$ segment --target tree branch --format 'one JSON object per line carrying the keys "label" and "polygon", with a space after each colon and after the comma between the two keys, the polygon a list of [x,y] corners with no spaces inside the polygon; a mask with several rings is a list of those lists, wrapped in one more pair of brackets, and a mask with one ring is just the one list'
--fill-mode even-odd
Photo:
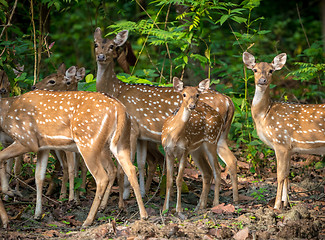
{"label": "tree branch", "polygon": [[18,0],[15,0],[15,2],[11,12],[10,16],[8,20],[8,23],[5,25],[4,26],[0,35],[0,39],[1,39],[7,27],[8,29],[8,27],[12,25],[10,23],[16,8]]}

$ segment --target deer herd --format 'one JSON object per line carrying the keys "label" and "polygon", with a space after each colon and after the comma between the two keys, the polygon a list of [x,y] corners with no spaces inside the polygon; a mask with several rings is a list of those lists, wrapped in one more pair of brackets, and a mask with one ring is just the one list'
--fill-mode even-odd
{"label": "deer herd", "polygon": [[[169,202],[172,194],[175,159],[178,160],[176,212],[181,212],[181,192],[184,170],[189,153],[202,175],[202,190],[196,210],[207,208],[209,190],[214,179],[214,195],[213,206],[218,205],[221,175],[217,154],[227,166],[232,184],[233,202],[238,203],[237,160],[227,144],[228,135],[235,110],[234,105],[229,97],[209,88],[210,80],[206,78],[195,87],[184,87],[182,81],[174,76],[173,87],[164,87],[140,84],[127,84],[117,79],[114,68],[116,60],[127,74],[130,65],[134,65],[136,59],[128,42],[128,31],[120,31],[113,40],[102,37],[101,28],[96,28],[94,35],[95,54],[97,65],[96,92],[78,91],[78,82],[84,78],[86,69],[73,66],[66,70],[64,63],[59,67],[57,73],[50,75],[32,87],[33,91],[14,97],[9,97],[10,84],[4,71],[0,71],[0,140],[4,148],[0,153],[0,171],[2,192],[10,196],[20,195],[18,183],[15,190],[10,188],[8,172],[12,172],[12,159],[16,158],[14,166],[16,175],[20,171],[23,154],[30,152],[37,153],[35,180],[37,192],[35,218],[40,220],[42,213],[42,191],[50,152],[56,159],[56,169],[63,168],[62,184],[60,197],[64,198],[67,192],[66,183],[69,179],[69,200],[79,201],[80,193],[74,190],[74,179],[80,168],[84,187],[88,169],[96,183],[96,193],[87,218],[83,223],[83,227],[91,225],[95,219],[97,211],[106,208],[112,186],[117,176],[119,188],[119,208],[125,207],[123,199],[130,197],[130,184],[133,189],[142,219],[149,218],[142,199],[150,187],[157,164],[166,164],[166,193],[163,210],[171,209]],[[271,63],[262,62],[256,63],[253,54],[243,52],[243,61],[247,68],[253,70],[255,79],[255,92],[251,109],[258,135],[263,142],[275,150],[277,165],[277,191],[274,209],[288,206],[290,159],[291,153],[325,154],[325,104],[296,104],[275,102],[270,99],[270,87],[273,72],[282,68],[286,61],[286,53],[276,56]],[[4,227],[7,229],[9,220],[3,204],[0,198],[0,216]],[[163,146],[166,157],[158,150],[159,143]],[[134,164],[135,153],[137,161],[139,181]],[[148,166],[147,182],[145,182],[145,171],[146,161]]]}

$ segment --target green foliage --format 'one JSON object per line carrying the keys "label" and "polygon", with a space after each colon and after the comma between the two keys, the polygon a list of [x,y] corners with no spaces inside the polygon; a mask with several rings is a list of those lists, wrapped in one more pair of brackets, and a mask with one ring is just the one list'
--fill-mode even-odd
{"label": "green foliage", "polygon": [[258,200],[258,201],[262,201],[266,202],[265,195],[264,197],[264,192],[268,191],[267,190],[266,188],[259,188],[258,190],[252,193],[251,192],[251,196]]}
{"label": "green foliage", "polygon": [[[278,94],[272,97],[281,100],[287,100],[289,93],[304,102],[322,102],[324,98],[325,73],[323,44],[321,40],[321,21],[316,17],[320,10],[311,3],[307,7],[303,1],[294,1],[278,2],[254,0],[234,1],[200,0],[156,0],[148,1],[143,6],[137,1],[64,0],[33,0],[34,19],[30,15],[30,6],[19,1],[11,25],[7,27],[0,41],[0,68],[6,71],[10,79],[13,91],[12,95],[17,95],[29,91],[34,79],[35,58],[34,51],[34,37],[39,61],[38,69],[40,78],[52,73],[62,61],[68,66],[76,65],[86,67],[88,75],[85,80],[79,84],[79,90],[96,91],[95,76],[96,63],[93,52],[93,34],[96,26],[106,30],[108,38],[124,29],[129,30],[129,40],[138,59],[137,65],[131,68],[131,74],[118,74],[119,80],[130,83],[139,83],[169,86],[173,76],[183,77],[187,85],[194,85],[208,76],[215,85],[216,90],[231,97],[236,109],[230,132],[230,139],[239,147],[243,149],[242,154],[252,166],[252,173],[263,163],[259,153],[263,153],[264,158],[274,154],[258,139],[250,111],[251,100],[254,94],[253,74],[245,69],[242,62],[242,52],[246,50],[253,53],[259,61],[271,61],[278,52],[286,52],[288,56],[287,66],[277,73],[281,81],[294,79],[301,83],[294,89],[275,89],[286,94]],[[0,0],[0,19],[2,27],[8,22],[14,1]],[[24,73],[17,79],[12,71],[18,64],[25,65]],[[297,7],[305,10],[301,16],[310,44],[310,47],[297,15]],[[42,16],[47,16],[50,21],[40,30]],[[35,37],[33,33],[32,20],[36,27]],[[280,85],[275,81],[274,85]]]}
{"label": "green foliage", "polygon": [[[293,64],[299,67],[295,70],[288,73],[287,77],[292,76],[294,80],[298,80],[302,82],[309,82],[314,81],[315,79],[319,80],[317,81],[320,85],[325,86],[325,63],[324,65],[325,58],[323,52],[323,47],[322,42],[318,41],[314,43],[313,43],[310,48],[305,49],[301,55],[303,57],[309,61],[307,62],[296,62]],[[323,96],[324,98],[324,92],[323,94],[322,98]]]}

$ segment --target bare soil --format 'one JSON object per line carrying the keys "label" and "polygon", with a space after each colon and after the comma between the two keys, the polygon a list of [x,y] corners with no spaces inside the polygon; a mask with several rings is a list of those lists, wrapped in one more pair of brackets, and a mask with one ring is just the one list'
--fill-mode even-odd
{"label": "bare soil", "polygon": [[[200,173],[193,167],[189,165],[184,178],[185,184],[182,199],[183,212],[178,214],[172,209],[167,213],[163,214],[161,210],[164,198],[163,191],[160,193],[158,185],[161,180],[158,173],[154,180],[149,197],[145,198],[146,208],[150,217],[146,220],[139,220],[138,210],[134,196],[126,202],[127,210],[121,211],[117,208],[118,196],[118,188],[114,187],[109,206],[105,211],[97,213],[97,219],[91,227],[81,230],[81,225],[86,218],[93,199],[95,189],[92,181],[88,184],[87,195],[81,199],[81,205],[66,201],[57,203],[44,198],[44,213],[42,221],[34,221],[33,216],[35,205],[35,192],[29,188],[22,188],[24,198],[11,199],[4,203],[11,219],[9,229],[0,229],[0,239],[90,239],[208,239],[316,239],[325,239],[325,202],[324,185],[325,173],[324,169],[315,170],[314,164],[322,158],[307,157],[307,161],[303,161],[301,157],[295,156],[292,161],[290,191],[290,208],[279,210],[272,209],[276,192],[276,174],[274,170],[274,160],[266,167],[260,169],[258,174],[250,173],[248,164],[239,160],[238,169],[240,201],[238,205],[233,205],[231,183],[224,171],[221,192],[221,205],[211,208],[213,193],[211,189],[209,199],[209,208],[205,210],[193,211],[197,203],[201,189]],[[58,192],[49,198],[57,200]],[[176,206],[174,201],[171,206]],[[32,187],[34,182],[29,183]]]}

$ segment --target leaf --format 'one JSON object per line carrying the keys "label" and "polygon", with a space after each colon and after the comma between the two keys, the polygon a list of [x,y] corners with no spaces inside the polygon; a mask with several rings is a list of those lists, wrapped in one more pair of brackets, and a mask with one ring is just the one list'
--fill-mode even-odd
{"label": "leaf", "polygon": [[248,20],[245,18],[236,16],[232,16],[234,17],[231,17],[231,19],[238,23],[244,23]]}
{"label": "leaf", "polygon": [[260,35],[262,35],[272,32],[269,30],[260,30],[262,31],[258,31],[259,36]]}
{"label": "leaf", "polygon": [[186,56],[184,56],[183,59],[186,65],[187,63],[188,65],[188,57]]}
{"label": "leaf", "polygon": [[325,162],[323,161],[321,162],[317,162],[315,165],[315,169],[318,169],[316,170],[321,169],[325,168]]}
{"label": "leaf", "polygon": [[223,203],[221,204],[220,204],[212,208],[211,209],[212,212],[218,214],[230,214],[235,212],[235,208],[234,206],[230,204],[226,205]]}
{"label": "leaf", "polygon": [[191,54],[190,57],[196,60],[198,60],[202,63],[207,63],[208,59],[206,57],[199,54]]}
{"label": "leaf", "polygon": [[92,74],[88,74],[85,78],[86,83],[89,83],[94,81],[94,75]]}
{"label": "leaf", "polygon": [[249,236],[249,231],[248,227],[245,228],[237,232],[233,237],[235,240],[246,240]]}
{"label": "leaf", "polygon": [[4,0],[0,0],[0,3],[6,7],[8,7],[8,3]]}
{"label": "leaf", "polygon": [[222,24],[227,20],[229,20],[227,19],[231,16],[229,15],[223,15],[220,19],[220,25],[224,25]]}

